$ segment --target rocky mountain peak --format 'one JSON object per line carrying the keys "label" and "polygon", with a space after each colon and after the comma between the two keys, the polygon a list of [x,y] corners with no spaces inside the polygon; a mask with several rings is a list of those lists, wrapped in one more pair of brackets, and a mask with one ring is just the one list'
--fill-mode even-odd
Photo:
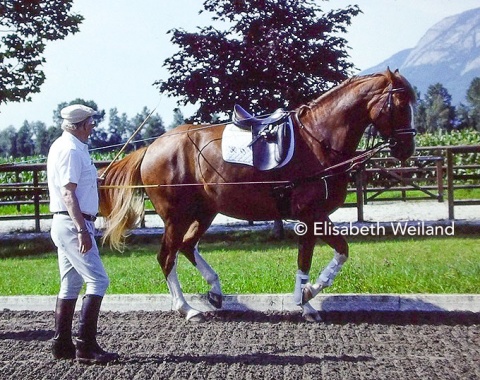
{"label": "rocky mountain peak", "polygon": [[440,83],[451,93],[454,104],[464,102],[466,92],[473,78],[480,77],[480,7],[444,19],[430,28],[413,49],[409,49],[399,52],[380,64],[363,72],[368,73],[384,70],[388,66],[393,69],[398,68],[405,77],[424,94],[430,85]]}

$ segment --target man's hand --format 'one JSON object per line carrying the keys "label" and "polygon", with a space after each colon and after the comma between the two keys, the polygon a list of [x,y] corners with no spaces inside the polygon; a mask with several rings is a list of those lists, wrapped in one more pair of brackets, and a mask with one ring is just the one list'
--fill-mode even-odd
{"label": "man's hand", "polygon": [[78,233],[79,245],[79,247],[80,253],[84,254],[88,252],[92,247],[93,246],[92,241],[92,239],[89,232],[85,230],[86,231]]}

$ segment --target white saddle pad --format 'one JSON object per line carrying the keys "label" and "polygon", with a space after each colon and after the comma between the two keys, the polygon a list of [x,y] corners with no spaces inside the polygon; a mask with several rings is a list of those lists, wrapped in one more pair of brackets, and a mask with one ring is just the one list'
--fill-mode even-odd
{"label": "white saddle pad", "polygon": [[[252,166],[254,166],[253,149],[249,145],[252,141],[252,135],[251,131],[240,128],[233,124],[227,124],[224,130],[222,138],[222,157],[227,162]],[[290,144],[287,155],[283,162],[279,163],[275,168],[280,168],[286,165],[290,161],[293,156],[295,143],[294,138],[293,125],[290,119],[288,122],[288,127],[290,128],[291,134]]]}
{"label": "white saddle pad", "polygon": [[239,128],[233,124],[228,124],[225,128],[222,139],[222,154],[223,158],[226,162],[249,165],[249,166],[253,166],[253,153],[252,148],[248,146],[252,140],[252,132]]}

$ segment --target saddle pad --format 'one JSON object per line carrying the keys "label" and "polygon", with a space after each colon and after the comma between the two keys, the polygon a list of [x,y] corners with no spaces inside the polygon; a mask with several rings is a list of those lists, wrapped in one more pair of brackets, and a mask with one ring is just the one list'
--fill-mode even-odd
{"label": "saddle pad", "polygon": [[237,127],[233,124],[227,124],[224,130],[222,140],[222,157],[226,162],[249,165],[249,166],[253,166],[253,153],[252,148],[248,146],[252,140],[252,136],[251,132]]}
{"label": "saddle pad", "polygon": [[[260,170],[267,170],[284,167],[290,161],[293,155],[295,146],[292,121],[289,118],[285,125],[289,137],[286,141],[287,143],[282,147],[283,151],[282,157],[277,157],[279,147],[268,143],[263,144],[251,145],[252,141],[252,132],[238,127],[233,124],[229,124],[225,127],[222,138],[222,157],[226,162],[253,166]],[[268,163],[265,166],[264,162]],[[254,151],[256,156],[254,158]]]}

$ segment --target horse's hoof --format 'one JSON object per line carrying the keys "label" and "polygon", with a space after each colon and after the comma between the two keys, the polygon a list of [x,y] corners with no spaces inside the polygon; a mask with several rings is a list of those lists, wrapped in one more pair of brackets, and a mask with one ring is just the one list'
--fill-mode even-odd
{"label": "horse's hoof", "polygon": [[213,292],[208,292],[207,297],[208,300],[211,305],[218,309],[222,308],[223,297],[222,294],[218,294]]}
{"label": "horse's hoof", "polygon": [[192,309],[187,314],[186,319],[188,322],[197,323],[201,323],[205,322],[205,318],[203,314],[200,311]]}
{"label": "horse's hoof", "polygon": [[302,305],[304,305],[308,302],[314,297],[312,291],[310,282],[309,284],[308,282],[302,290]]}
{"label": "horse's hoof", "polygon": [[312,322],[317,323],[322,321],[320,315],[316,309],[309,303],[305,303],[302,307],[302,315],[304,319],[308,322]]}
{"label": "horse's hoof", "polygon": [[309,322],[316,323],[322,322],[322,318],[320,316],[318,312],[314,312],[316,313],[303,313],[303,315],[302,315],[305,320],[305,321]]}

